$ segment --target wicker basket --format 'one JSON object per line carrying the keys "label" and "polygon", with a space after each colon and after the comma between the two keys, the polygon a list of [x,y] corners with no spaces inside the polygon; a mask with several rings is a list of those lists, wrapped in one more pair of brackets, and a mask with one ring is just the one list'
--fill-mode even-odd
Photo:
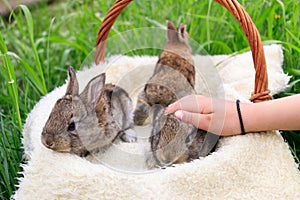
{"label": "wicker basket", "polygon": [[[241,5],[235,0],[214,0],[223,6],[230,11],[240,24],[248,40],[249,45],[251,49],[252,53],[253,60],[256,73],[255,78],[254,91],[251,95],[250,100],[255,103],[263,101],[270,100],[268,85],[268,77],[264,52],[259,32],[250,17]],[[110,29],[117,18],[122,11],[132,0],[117,0],[113,5],[106,15],[100,27],[96,44],[95,63],[98,64],[105,59],[106,40],[108,37]]]}

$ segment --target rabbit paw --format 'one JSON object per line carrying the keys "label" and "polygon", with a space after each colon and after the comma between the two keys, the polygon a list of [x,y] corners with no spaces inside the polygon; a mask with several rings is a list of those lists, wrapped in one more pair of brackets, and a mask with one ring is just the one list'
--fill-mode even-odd
{"label": "rabbit paw", "polygon": [[127,129],[129,130],[124,131],[123,135],[121,135],[121,139],[125,142],[129,142],[130,143],[135,142],[137,141],[136,132],[132,129]]}

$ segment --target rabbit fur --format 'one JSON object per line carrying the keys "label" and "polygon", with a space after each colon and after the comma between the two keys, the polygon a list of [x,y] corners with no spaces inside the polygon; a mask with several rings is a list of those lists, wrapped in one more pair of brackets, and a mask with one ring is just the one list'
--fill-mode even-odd
{"label": "rabbit fur", "polygon": [[203,145],[207,134],[205,131],[198,129],[191,125],[180,121],[172,114],[165,115],[164,112],[166,106],[187,95],[195,94],[195,69],[192,57],[192,50],[189,44],[189,36],[186,30],[186,24],[181,24],[177,29],[172,22],[167,21],[167,41],[160,55],[152,76],[146,84],[143,91],[139,94],[136,108],[134,112],[134,123],[138,125],[142,125],[148,117],[152,108],[154,115],[152,125],[152,131],[149,140],[151,147],[150,153],[146,161],[149,168],[160,166],[162,167],[187,162],[202,156],[206,156],[211,150],[211,144],[207,141],[210,145]]}
{"label": "rabbit fur", "polygon": [[68,71],[69,77],[69,81],[65,95],[60,99],[56,103],[43,129],[41,139],[42,143],[48,148],[60,152],[67,152],[75,154],[79,156],[84,157],[91,153],[103,152],[116,141],[122,140],[128,142],[132,142],[136,141],[136,137],[131,130],[129,135],[126,130],[133,129],[133,108],[131,100],[126,91],[119,87],[111,84],[105,84],[105,74],[103,73],[93,78],[87,85],[81,94],[79,94],[79,87],[75,72],[73,68],[69,67]]}

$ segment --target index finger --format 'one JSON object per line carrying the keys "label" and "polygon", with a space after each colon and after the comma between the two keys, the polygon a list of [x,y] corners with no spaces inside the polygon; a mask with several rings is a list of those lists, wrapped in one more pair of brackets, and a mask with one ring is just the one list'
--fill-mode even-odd
{"label": "index finger", "polygon": [[202,109],[199,102],[200,102],[201,97],[198,95],[191,95],[184,97],[180,99],[172,104],[171,104],[166,108],[165,113],[172,113],[178,110],[182,110],[190,112],[195,113],[195,112],[200,113],[202,112]]}

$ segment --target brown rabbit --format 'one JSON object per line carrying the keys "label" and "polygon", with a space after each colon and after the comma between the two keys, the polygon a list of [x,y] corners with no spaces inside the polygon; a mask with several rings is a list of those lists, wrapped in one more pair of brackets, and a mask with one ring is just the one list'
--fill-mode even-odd
{"label": "brown rabbit", "polygon": [[157,63],[152,76],[148,81],[143,90],[139,95],[135,111],[134,112],[134,123],[141,126],[149,115],[151,105],[158,104],[165,106],[167,106],[180,98],[190,94],[194,94],[195,76],[195,71],[189,39],[185,24],[181,24],[177,29],[171,21],[167,21],[167,41]]}
{"label": "brown rabbit", "polygon": [[[43,129],[41,141],[46,147],[55,151],[62,152],[68,152],[76,154],[80,156],[86,156],[90,153],[92,153],[106,150],[112,143],[120,138],[124,141],[131,142],[136,141],[136,137],[132,129],[133,125],[133,108],[131,100],[125,90],[112,84],[105,84],[105,73],[101,74],[93,78],[87,85],[81,94],[79,94],[79,85],[73,68],[69,66],[69,81],[65,95],[57,101]],[[126,134],[130,132],[132,134]]]}
{"label": "brown rabbit", "polygon": [[155,110],[154,115],[152,132],[149,141],[151,145],[151,153],[147,157],[147,164],[149,168],[160,166],[160,167],[169,166],[173,164],[178,164],[191,161],[200,157],[206,156],[212,151],[213,151],[219,137],[215,135],[194,127],[194,126],[180,121],[172,114],[165,115],[164,112],[165,108],[162,106],[156,105],[154,109]]}
{"label": "brown rabbit", "polygon": [[216,140],[210,140],[216,138],[211,133],[208,140],[205,139],[207,133],[188,124],[180,121],[172,114],[164,115],[164,107],[187,95],[195,94],[194,88],[195,84],[195,71],[189,39],[185,24],[181,24],[177,29],[172,22],[167,21],[167,41],[162,52],[159,57],[159,60],[155,68],[152,76],[145,85],[144,89],[139,95],[137,105],[134,114],[134,123],[141,126],[149,115],[150,110],[153,105],[158,104],[154,109],[153,126],[149,141],[151,145],[151,153],[147,159],[147,163],[150,168],[157,166],[168,166],[177,163],[181,163],[193,160],[202,156],[206,156],[212,149],[216,143]]}

